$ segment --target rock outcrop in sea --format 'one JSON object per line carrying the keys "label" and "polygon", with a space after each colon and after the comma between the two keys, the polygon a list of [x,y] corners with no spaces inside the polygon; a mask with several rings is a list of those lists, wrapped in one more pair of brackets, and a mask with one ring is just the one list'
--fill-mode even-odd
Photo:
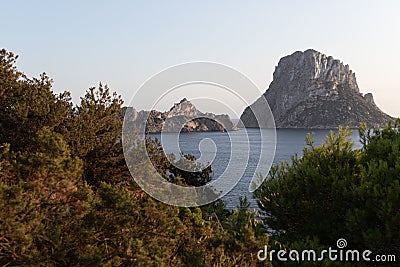
{"label": "rock outcrop in sea", "polygon": [[253,110],[261,118],[265,109],[265,99],[267,100],[275,120],[276,128],[336,128],[341,125],[356,128],[361,122],[365,122],[368,126],[383,126],[394,119],[381,111],[375,104],[371,93],[363,95],[358,88],[355,74],[348,65],[344,65],[341,61],[314,50],[310,49],[303,52],[298,51],[288,56],[281,58],[273,74],[273,80],[264,94],[249,107],[245,109],[240,118],[239,127],[254,127],[267,128],[271,126],[256,120]]}
{"label": "rock outcrop in sea", "polygon": [[[228,115],[224,114],[218,115],[211,113],[204,113],[198,110],[191,102],[184,98],[179,103],[175,103],[169,111],[161,112],[156,110],[146,111],[139,111],[133,110],[132,119],[134,122],[137,129],[141,130],[146,125],[145,129],[146,133],[175,132],[206,132],[217,131],[221,132],[228,131],[237,130],[237,127],[233,123]],[[147,118],[147,124],[145,122]]]}

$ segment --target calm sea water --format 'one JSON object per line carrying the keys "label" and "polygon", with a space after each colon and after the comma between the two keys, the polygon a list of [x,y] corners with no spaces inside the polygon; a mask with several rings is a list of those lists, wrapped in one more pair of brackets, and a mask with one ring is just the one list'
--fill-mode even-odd
{"label": "calm sea water", "polygon": [[[220,177],[225,177],[227,172],[229,177],[240,179],[234,188],[222,198],[226,203],[228,209],[233,209],[238,205],[240,196],[242,197],[246,196],[250,203],[250,209],[257,208],[256,201],[249,190],[249,185],[252,180],[259,172],[266,176],[266,167],[271,161],[275,164],[279,163],[284,160],[290,162],[291,155],[297,154],[301,156],[302,150],[306,144],[305,139],[306,135],[313,132],[315,136],[314,140],[316,145],[322,143],[330,130],[287,129],[280,129],[276,130],[276,146],[275,155],[273,152],[275,136],[271,130],[265,129],[251,129],[243,129],[229,133],[214,132],[192,133],[181,133],[179,136],[179,143],[176,142],[177,138],[177,134],[163,134],[162,139],[164,150],[168,153],[173,153],[179,156],[179,149],[185,154],[190,153],[197,157],[204,164],[211,162],[213,173],[213,179]],[[354,130],[351,137],[355,148],[361,147],[357,130]],[[259,165],[261,151],[263,151],[264,155]],[[160,134],[154,134],[153,137],[161,138]]]}

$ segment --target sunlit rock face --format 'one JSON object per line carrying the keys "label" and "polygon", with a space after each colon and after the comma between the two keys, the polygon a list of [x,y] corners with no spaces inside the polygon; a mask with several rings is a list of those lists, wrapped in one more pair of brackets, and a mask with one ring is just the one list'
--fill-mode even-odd
{"label": "sunlit rock face", "polygon": [[370,126],[384,126],[392,118],[380,110],[374,103],[372,94],[367,94],[363,97],[358,87],[355,74],[348,65],[344,65],[341,61],[314,50],[310,49],[303,52],[298,51],[288,56],[281,58],[273,74],[273,80],[265,93],[249,107],[244,110],[239,126],[269,128],[269,125],[262,124],[252,112],[256,112],[257,117],[263,117],[262,113],[269,114],[265,110],[262,97],[266,99],[274,116],[276,127],[281,128],[335,128],[340,125],[354,127],[358,127],[360,122],[365,122]]}

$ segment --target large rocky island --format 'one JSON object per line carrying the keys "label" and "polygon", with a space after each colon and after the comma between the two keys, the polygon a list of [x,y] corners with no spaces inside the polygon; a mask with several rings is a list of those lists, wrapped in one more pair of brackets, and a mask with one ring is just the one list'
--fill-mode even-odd
{"label": "large rocky island", "polygon": [[229,116],[225,114],[217,115],[210,113],[204,113],[198,110],[191,102],[184,98],[179,102],[174,104],[169,111],[162,112],[157,110],[145,111],[139,111],[133,110],[131,119],[135,122],[135,127],[140,131],[145,127],[145,132],[148,133],[173,132],[205,132],[218,131],[222,132],[226,131],[237,130],[236,126],[232,122]]}
{"label": "large rocky island", "polygon": [[310,49],[303,52],[299,51],[280,59],[273,75],[273,80],[264,94],[242,113],[238,127],[253,127],[268,128],[272,125],[267,125],[262,121],[255,119],[262,117],[264,112],[268,114],[263,103],[267,100],[275,120],[276,128],[336,128],[340,125],[355,128],[363,121],[369,126],[383,126],[394,119],[383,112],[375,105],[372,94],[368,93],[364,95],[360,92],[356,79],[355,74],[349,67],[338,60],[314,50]]}

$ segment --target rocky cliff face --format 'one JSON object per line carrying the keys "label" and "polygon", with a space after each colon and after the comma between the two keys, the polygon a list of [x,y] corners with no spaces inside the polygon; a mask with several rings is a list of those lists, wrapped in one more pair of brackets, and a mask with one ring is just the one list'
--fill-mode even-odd
{"label": "rocky cliff face", "polygon": [[[218,131],[222,132],[226,131],[237,130],[236,126],[232,122],[227,114],[217,115],[210,113],[203,113],[196,108],[191,102],[184,98],[179,103],[175,103],[173,107],[168,111],[162,112],[154,110],[150,111],[142,111],[138,112],[134,110],[133,113],[133,121],[135,122],[136,128],[141,129],[146,125],[145,133],[160,133],[161,131],[168,132],[199,132]],[[147,117],[147,123],[145,124],[146,119]]]}
{"label": "rocky cliff face", "polygon": [[366,94],[364,98],[359,90],[355,75],[349,67],[338,60],[311,49],[303,52],[296,52],[280,59],[273,75],[273,80],[266,92],[255,102],[243,112],[239,126],[250,127],[269,127],[256,121],[253,111],[261,113],[262,97],[266,99],[274,116],[276,128],[335,128],[340,125],[354,127],[358,127],[360,122],[365,122],[369,126],[382,126],[394,119],[382,112],[374,103],[372,94]]}

